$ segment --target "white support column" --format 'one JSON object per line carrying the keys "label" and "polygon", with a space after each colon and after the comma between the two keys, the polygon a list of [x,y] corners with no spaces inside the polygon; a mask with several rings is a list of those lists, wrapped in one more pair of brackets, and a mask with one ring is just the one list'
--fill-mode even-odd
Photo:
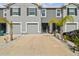
{"label": "white support column", "polygon": [[9,35],[10,31],[10,25],[8,24],[6,24],[6,33],[8,33]]}
{"label": "white support column", "polygon": [[50,34],[52,31],[52,24],[50,24],[49,28]]}

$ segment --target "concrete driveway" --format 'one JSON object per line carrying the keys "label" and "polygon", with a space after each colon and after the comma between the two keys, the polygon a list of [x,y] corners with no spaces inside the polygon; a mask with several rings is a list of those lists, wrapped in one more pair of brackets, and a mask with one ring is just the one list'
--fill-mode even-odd
{"label": "concrete driveway", "polygon": [[12,43],[7,46],[6,48],[1,48],[0,46],[0,55],[15,55],[13,56],[19,55],[23,55],[28,56],[26,55],[33,56],[58,56],[56,55],[61,56],[67,56],[68,55],[69,56],[74,54],[69,50],[67,46],[51,35],[49,34],[27,34],[29,35],[25,35],[20,37]]}

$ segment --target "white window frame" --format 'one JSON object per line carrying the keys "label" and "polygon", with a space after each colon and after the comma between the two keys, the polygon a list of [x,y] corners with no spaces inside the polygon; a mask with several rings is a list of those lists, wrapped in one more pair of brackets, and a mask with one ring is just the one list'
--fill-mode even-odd
{"label": "white window frame", "polygon": [[[41,17],[46,17],[46,9],[41,9]],[[45,16],[42,16],[42,10],[45,10]]]}
{"label": "white window frame", "polygon": [[[61,17],[61,9],[56,9],[56,17]],[[57,11],[60,10],[60,16],[57,16]]]}
{"label": "white window frame", "polygon": [[29,23],[37,23],[38,27],[38,33],[40,33],[40,31],[39,22],[26,22],[26,34],[28,29],[27,28],[27,27]]}
{"label": "white window frame", "polygon": [[[77,12],[78,12],[78,8],[76,7],[67,7],[70,8],[77,8]],[[76,16],[74,15],[69,15],[72,16]],[[66,9],[67,11],[67,8]]]}
{"label": "white window frame", "polygon": [[[12,13],[12,16],[20,16],[18,15],[13,15]],[[16,8],[19,9],[17,7],[13,7],[12,9]],[[12,12],[13,14],[13,11]],[[19,12],[19,11],[18,10],[18,12]],[[21,12],[21,11],[20,10],[20,12]]]}
{"label": "white window frame", "polygon": [[67,24],[70,23],[75,23],[77,26],[77,30],[78,28],[78,22],[66,22],[65,25],[65,32],[67,32]]}
{"label": "white window frame", "polygon": [[[30,15],[28,14],[28,16],[36,16],[36,15]],[[28,8],[36,8],[36,7],[28,7]],[[29,13],[29,12],[28,12]]]}
{"label": "white window frame", "polygon": [[[75,8],[73,8],[74,9],[74,13],[75,13]],[[75,16],[75,14],[70,16]],[[70,9],[70,8],[69,8]],[[70,13],[70,12],[69,12]],[[69,14],[70,15],[70,14]]]}

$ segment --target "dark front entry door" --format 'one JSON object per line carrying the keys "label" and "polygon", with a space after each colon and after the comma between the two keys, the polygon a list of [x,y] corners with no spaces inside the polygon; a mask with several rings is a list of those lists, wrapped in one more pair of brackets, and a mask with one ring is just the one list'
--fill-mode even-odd
{"label": "dark front entry door", "polygon": [[55,23],[53,23],[52,26],[52,31],[53,33],[56,29],[59,33],[60,31],[60,27],[58,25],[57,27]]}
{"label": "dark front entry door", "polygon": [[54,32],[56,30],[56,26],[54,22],[52,25],[52,32]]}
{"label": "dark front entry door", "polygon": [[49,32],[49,28],[48,23],[42,23],[42,32],[44,33],[48,33]]}
{"label": "dark front entry door", "polygon": [[3,33],[6,33],[6,23],[0,23],[0,31],[3,31]]}

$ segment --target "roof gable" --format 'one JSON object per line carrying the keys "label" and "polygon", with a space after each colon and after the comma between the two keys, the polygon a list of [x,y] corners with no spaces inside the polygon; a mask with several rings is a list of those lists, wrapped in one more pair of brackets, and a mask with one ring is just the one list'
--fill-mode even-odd
{"label": "roof gable", "polygon": [[[79,8],[79,4],[75,3],[69,3],[65,5],[64,4],[63,8],[67,7],[67,6],[73,5]],[[72,6],[72,7],[73,7],[74,6]]]}
{"label": "roof gable", "polygon": [[[7,8],[8,8],[14,4],[17,4],[15,3],[10,3],[5,5],[6,7]],[[31,3],[33,4],[39,7],[41,7],[36,3]]]}

